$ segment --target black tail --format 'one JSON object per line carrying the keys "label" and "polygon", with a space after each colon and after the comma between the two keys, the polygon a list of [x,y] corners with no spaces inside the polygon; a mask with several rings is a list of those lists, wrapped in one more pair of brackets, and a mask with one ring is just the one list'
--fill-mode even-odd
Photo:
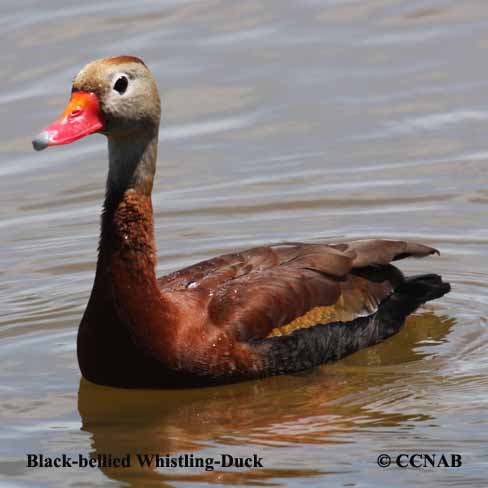
{"label": "black tail", "polygon": [[451,290],[449,283],[443,282],[440,276],[433,274],[427,274],[408,278],[398,285],[393,294],[383,301],[380,305],[377,312],[369,316],[360,317],[350,322],[337,322],[315,326],[305,329],[298,330],[286,336],[279,336],[261,340],[255,342],[256,352],[265,359],[264,370],[259,371],[258,376],[284,374],[305,370],[321,364],[338,360],[361,349],[375,344],[398,332],[408,315],[414,311],[422,304],[428,301],[439,298]]}

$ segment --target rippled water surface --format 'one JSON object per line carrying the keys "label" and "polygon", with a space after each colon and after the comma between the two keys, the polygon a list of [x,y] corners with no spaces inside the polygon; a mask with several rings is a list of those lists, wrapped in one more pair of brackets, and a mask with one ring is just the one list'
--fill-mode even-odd
{"label": "rippled water surface", "polygon": [[[488,297],[488,76],[488,3],[482,0],[420,0],[184,1],[2,1],[0,7],[0,120],[0,475],[7,487],[124,486],[380,486],[485,486],[488,473]],[[451,294],[419,311],[401,333],[382,344],[306,374],[193,391],[119,391],[81,382],[75,355],[76,332],[94,277],[100,206],[107,167],[104,137],[94,136],[69,146],[34,154],[29,139],[60,113],[69,95],[71,78],[90,59],[124,53],[142,56],[157,77],[165,105],[154,198],[160,274],[226,251],[282,240],[303,241],[379,236],[415,239],[440,248],[442,257],[404,263],[403,270],[441,272],[454,286]],[[205,456],[259,454],[265,468],[230,471],[118,469],[27,469],[25,453],[66,454],[153,452]],[[462,468],[380,469],[375,460],[382,453],[462,453]]]}

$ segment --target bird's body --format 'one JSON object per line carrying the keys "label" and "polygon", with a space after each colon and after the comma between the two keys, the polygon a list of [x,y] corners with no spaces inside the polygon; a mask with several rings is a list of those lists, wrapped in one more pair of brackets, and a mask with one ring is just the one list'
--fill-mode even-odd
{"label": "bird's body", "polygon": [[[390,262],[410,256],[423,257],[437,252],[432,248],[419,244],[387,240],[368,240],[331,244],[281,244],[253,249],[208,260],[158,279],[155,274],[156,254],[154,239],[151,194],[156,162],[160,106],[156,86],[148,70],[139,59],[124,56],[95,61],[83,69],[74,81],[75,106],[69,107],[61,119],[34,140],[35,147],[67,143],[97,130],[108,135],[110,162],[95,283],[78,333],[78,357],[82,375],[95,383],[124,387],[180,387],[223,383],[303,370],[341,357],[382,340],[398,331],[406,316],[427,300],[438,298],[450,290],[438,275],[425,275],[408,279]],[[62,140],[65,125],[68,136]]]}

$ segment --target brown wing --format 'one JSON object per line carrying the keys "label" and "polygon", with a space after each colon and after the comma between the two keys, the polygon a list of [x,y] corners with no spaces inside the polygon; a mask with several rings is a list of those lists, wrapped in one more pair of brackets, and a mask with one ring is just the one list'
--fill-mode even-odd
{"label": "brown wing", "polygon": [[[261,272],[275,268],[285,263],[302,258],[306,255],[310,255],[308,263],[312,267],[314,259],[323,262],[327,260],[327,266],[331,274],[336,273],[339,277],[347,270],[343,267],[335,268],[338,263],[334,265],[331,258],[325,256],[323,252],[324,247],[328,249],[327,256],[333,254],[344,256],[328,246],[309,244],[281,244],[277,245],[253,248],[242,252],[225,255],[204,261],[157,279],[161,289],[165,291],[178,291],[195,288],[217,288],[227,282],[252,273]],[[350,259],[346,258],[348,270],[350,266]]]}
{"label": "brown wing", "polygon": [[426,245],[404,241],[373,239],[375,240],[359,240],[346,243],[333,244],[331,246],[349,256],[353,256],[353,267],[356,268],[373,265],[386,265],[391,262],[409,257],[424,257],[433,254],[439,254],[439,251]]}
{"label": "brown wing", "polygon": [[225,329],[241,341],[288,333],[296,328],[338,320],[349,321],[360,315],[373,313],[381,300],[390,294],[396,281],[404,279],[398,269],[387,265],[392,261],[410,256],[422,257],[437,252],[428,246],[400,241],[374,240],[363,240],[329,245],[315,244],[283,244],[274,246],[254,248],[240,253],[226,255],[196,264],[159,280],[161,288],[166,291],[198,290],[208,297],[208,321],[220,328]]}
{"label": "brown wing", "polygon": [[260,247],[247,250],[240,253],[236,253],[225,255],[197,263],[193,265],[157,279],[161,289],[167,291],[179,291],[200,286],[205,281],[209,286],[212,281],[215,286],[248,273],[253,270],[260,269],[267,269],[279,264],[276,254],[268,247]]}

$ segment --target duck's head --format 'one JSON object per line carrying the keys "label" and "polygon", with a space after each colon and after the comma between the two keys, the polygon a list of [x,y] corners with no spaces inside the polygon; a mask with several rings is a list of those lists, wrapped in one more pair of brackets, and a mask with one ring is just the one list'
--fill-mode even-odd
{"label": "duck's head", "polygon": [[93,133],[102,133],[110,137],[134,137],[141,133],[155,135],[158,130],[160,118],[160,101],[156,83],[149,70],[140,59],[130,56],[118,56],[94,61],[85,66],[74,79],[71,98],[62,116],[34,138],[33,143],[34,150],[42,150],[49,146],[67,144]]}

